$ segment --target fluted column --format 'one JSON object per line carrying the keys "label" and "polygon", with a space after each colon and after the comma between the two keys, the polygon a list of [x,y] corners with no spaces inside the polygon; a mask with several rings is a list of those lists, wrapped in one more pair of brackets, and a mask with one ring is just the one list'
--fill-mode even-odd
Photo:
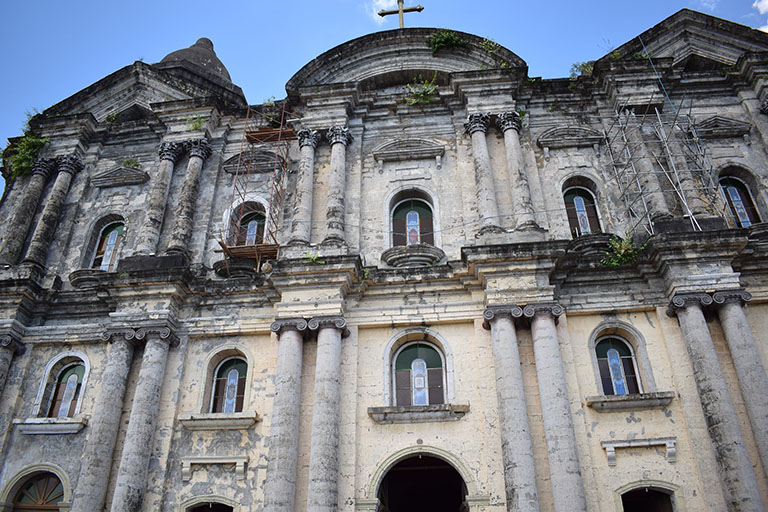
{"label": "fluted column", "polygon": [[744,290],[730,290],[713,293],[713,301],[718,307],[717,312],[736,371],[742,396],[744,400],[761,459],[764,468],[768,468],[768,375],[762,364],[757,345],[743,309],[743,304],[751,300],[753,296]]}
{"label": "fluted column", "polygon": [[146,341],[121,457],[117,477],[111,509],[111,512],[133,512],[140,510],[146,488],[161,389],[168,357],[169,345],[179,342],[169,327],[160,328],[140,328],[136,333],[136,339]]}
{"label": "fluted column", "polygon": [[11,362],[15,354],[20,355],[24,353],[25,349],[24,345],[14,336],[10,334],[2,334],[0,337],[0,397],[1,399],[6,382]]}
{"label": "fluted column", "polygon": [[535,468],[519,351],[517,341],[514,319],[522,316],[522,309],[514,305],[489,307],[484,312],[484,328],[490,329],[496,380],[496,388],[499,407],[501,438],[507,506],[507,512],[537,512],[539,508]]}
{"label": "fluted column", "polygon": [[307,512],[333,512],[337,511],[338,493],[338,462],[341,359],[342,338],[349,335],[344,317],[317,317],[310,320],[309,328],[317,332],[317,350],[311,434],[309,480]]}
{"label": "fluted column", "polygon": [[526,305],[523,311],[525,316],[531,318],[531,325],[538,384],[542,407],[542,416],[546,440],[555,512],[586,512],[586,501],[580,469],[574,429],[555,321],[565,311],[560,305],[553,303],[539,303]]}
{"label": "fluted column", "polygon": [[657,171],[642,134],[642,128],[634,113],[624,112],[622,116],[627,130],[623,130],[626,147],[625,154],[620,157],[629,159],[637,172],[639,185],[644,191],[643,195],[652,221],[671,217],[670,210],[662,190],[660,179],[658,175],[661,171]]}
{"label": "fluted column", "polygon": [[38,159],[34,162],[32,175],[24,191],[21,199],[8,226],[4,237],[0,242],[0,264],[13,265],[17,263],[37,208],[45,185],[51,173],[56,168],[56,159]]}
{"label": "fluted column", "polygon": [[320,138],[320,133],[314,130],[304,129],[297,132],[301,154],[296,187],[296,194],[291,227],[291,244],[305,245],[309,244],[311,235],[314,175],[315,150]]}
{"label": "fluted column", "polygon": [[209,143],[206,138],[188,140],[185,144],[189,157],[186,172],[176,211],[176,215],[167,252],[171,253],[176,252],[187,253],[190,236],[192,232],[195,207],[197,202],[199,181],[205,160],[210,156],[212,151]]}
{"label": "fluted column", "polygon": [[505,148],[509,177],[513,198],[513,211],[516,229],[536,228],[535,216],[528,179],[525,167],[519,135],[522,125],[522,120],[517,112],[509,111],[498,115],[496,119],[497,128],[504,134]]}
{"label": "fluted column", "polygon": [[500,221],[495,193],[495,187],[486,138],[490,115],[486,113],[469,114],[467,121],[464,126],[466,132],[471,136],[473,158],[475,169],[475,176],[477,200],[480,219],[480,229],[478,234],[503,232],[503,229],[499,227]]}
{"label": "fluted column", "polygon": [[298,449],[299,422],[303,335],[307,328],[307,322],[299,317],[291,319],[279,319],[272,323],[271,330],[278,334],[278,355],[273,408],[272,413],[266,477],[264,510],[272,512],[294,512]]}
{"label": "fluted column", "polygon": [[116,441],[120,425],[120,420],[125,394],[127,378],[133,358],[135,333],[134,329],[108,330],[102,337],[106,341],[111,341],[111,347],[103,373],[101,391],[96,400],[89,426],[88,438],[82,454],[80,472],[73,495],[72,510],[86,510],[99,511],[103,509]]}
{"label": "fluted column", "polygon": [[25,257],[23,261],[37,264],[41,266],[45,265],[49,247],[52,241],[60,216],[62,207],[65,201],[73,178],[83,167],[81,160],[74,154],[57,158],[57,175],[54,184],[35,229]]}
{"label": "fluted column", "polygon": [[328,130],[327,137],[331,145],[331,152],[330,173],[327,196],[326,209],[326,231],[324,243],[345,243],[345,196],[346,176],[346,147],[353,139],[347,127],[339,126],[333,126]]}
{"label": "fluted column", "polygon": [[748,456],[732,400],[718,360],[717,354],[701,306],[711,305],[713,300],[709,295],[702,293],[691,293],[674,296],[667,314],[677,316],[692,365],[693,371],[710,437],[714,446],[722,484],[729,512],[764,512],[755,475]]}
{"label": "fluted column", "polygon": [[153,180],[146,206],[145,214],[142,225],[138,232],[137,238],[136,255],[148,255],[155,254],[165,213],[168,193],[175,164],[184,152],[183,143],[162,143],[159,149],[160,162],[157,173]]}

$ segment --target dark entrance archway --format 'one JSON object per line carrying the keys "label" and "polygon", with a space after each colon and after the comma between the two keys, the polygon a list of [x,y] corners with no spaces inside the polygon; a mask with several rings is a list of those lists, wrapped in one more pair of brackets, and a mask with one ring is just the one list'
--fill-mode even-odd
{"label": "dark entrance archway", "polygon": [[418,455],[403,460],[391,468],[381,482],[378,494],[382,512],[421,512],[431,510],[443,512],[464,512],[468,510],[466,503],[467,488],[462,478],[455,468],[440,458],[424,455]]}
{"label": "dark entrance archway", "polygon": [[187,509],[187,512],[233,512],[233,507],[226,505],[213,502],[195,505],[191,508]]}
{"label": "dark entrance archway", "polygon": [[668,492],[648,487],[644,487],[635,489],[622,494],[622,503],[624,512],[674,512],[672,498]]}

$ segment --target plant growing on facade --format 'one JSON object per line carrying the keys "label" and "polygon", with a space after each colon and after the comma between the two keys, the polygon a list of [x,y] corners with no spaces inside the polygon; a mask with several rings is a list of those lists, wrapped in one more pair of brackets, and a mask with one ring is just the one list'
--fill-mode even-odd
{"label": "plant growing on facade", "polygon": [[193,116],[186,117],[186,123],[188,128],[193,131],[200,130],[204,126],[206,119],[203,115],[197,115]]}
{"label": "plant growing on facade", "polygon": [[645,248],[647,244],[637,247],[632,240],[630,234],[626,233],[624,238],[614,235],[611,238],[608,243],[608,251],[605,252],[605,257],[599,261],[605,266],[618,267],[630,263],[636,260]]}
{"label": "plant growing on facade", "polygon": [[36,158],[40,150],[49,140],[47,137],[40,137],[35,134],[29,124],[32,117],[39,113],[35,108],[32,112],[26,112],[26,120],[23,126],[23,136],[9,143],[2,151],[2,161],[4,166],[10,165],[12,171],[10,175],[10,179],[27,174],[31,172]]}
{"label": "plant growing on facade", "polygon": [[112,112],[106,116],[105,121],[109,124],[114,126],[115,125],[119,122],[120,114],[119,112]]}
{"label": "plant growing on facade", "polygon": [[139,161],[135,159],[127,159],[123,161],[122,161],[121,165],[124,167],[134,169],[140,169],[141,165]]}
{"label": "plant growing on facade", "polygon": [[575,62],[571,67],[570,72],[570,76],[572,80],[580,76],[584,76],[589,75],[593,72],[594,61],[590,61],[586,62]]}
{"label": "plant growing on facade", "polygon": [[435,71],[432,80],[426,80],[420,75],[414,79],[412,83],[406,84],[411,94],[405,98],[406,103],[411,106],[418,105],[428,104],[437,100],[436,95],[438,87],[435,82],[437,77],[437,71]]}
{"label": "plant growing on facade", "polygon": [[437,31],[427,40],[428,44],[431,49],[433,54],[437,53],[440,49],[448,49],[465,48],[468,46],[468,42],[458,33],[451,30],[442,29]]}
{"label": "plant growing on facade", "polygon": [[308,264],[321,265],[325,265],[325,261],[319,259],[319,254],[316,253],[314,254],[307,252],[304,256],[306,259],[305,263]]}
{"label": "plant growing on facade", "polygon": [[481,41],[480,45],[482,49],[491,54],[497,54],[501,46],[497,43],[491,39],[486,38]]}

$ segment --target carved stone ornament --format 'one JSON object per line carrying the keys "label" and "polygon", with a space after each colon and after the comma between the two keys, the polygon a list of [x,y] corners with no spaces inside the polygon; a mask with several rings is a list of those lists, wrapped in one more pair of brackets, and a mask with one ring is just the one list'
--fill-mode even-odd
{"label": "carved stone ornament", "polygon": [[273,173],[276,168],[281,169],[286,167],[285,159],[271,151],[260,149],[255,149],[252,151],[245,151],[226,160],[223,165],[225,172],[232,174],[258,174]]}
{"label": "carved stone ornament", "polygon": [[341,143],[345,145],[345,146],[352,142],[353,138],[347,127],[337,125],[329,128],[326,137],[332,146],[337,143]]}
{"label": "carved stone ornament", "polygon": [[136,340],[144,340],[147,336],[156,337],[161,340],[167,341],[172,348],[179,344],[179,340],[170,327],[164,326],[151,326],[147,327],[141,327],[136,332]]}
{"label": "carved stone ornament", "polygon": [[514,319],[523,317],[523,309],[516,305],[512,304],[510,305],[488,306],[483,313],[483,329],[490,330],[491,326],[491,322],[500,317],[508,317]]}
{"label": "carved stone ornament", "polygon": [[410,138],[408,139],[399,139],[386,142],[373,150],[373,155],[381,171],[384,162],[435,159],[437,169],[442,168],[442,158],[445,152],[445,145],[426,139],[416,138]]}
{"label": "carved stone ornament", "polygon": [[596,130],[579,126],[563,126],[549,129],[542,133],[537,140],[537,145],[542,148],[557,149],[575,147],[594,147],[600,144],[604,141],[604,136]]}
{"label": "carved stone ornament", "polygon": [[61,156],[57,158],[57,166],[59,172],[67,172],[73,176],[83,169],[83,164],[81,160],[78,156],[72,154],[68,155]]}
{"label": "carved stone ornament", "polygon": [[169,160],[175,163],[183,155],[184,151],[184,145],[179,143],[173,142],[165,142],[160,145],[158,152],[161,160]]}
{"label": "carved stone ornament", "polygon": [[475,113],[468,116],[467,120],[464,124],[465,132],[470,135],[477,131],[481,131],[486,134],[489,124],[490,118],[490,114],[486,113]]}
{"label": "carved stone ornament", "polygon": [[666,312],[667,315],[671,317],[675,316],[678,310],[691,305],[697,305],[701,307],[710,305],[714,302],[712,298],[709,294],[701,292],[703,293],[694,293],[682,294],[674,296]]}
{"label": "carved stone ornament", "polygon": [[737,302],[743,305],[743,304],[752,300],[752,295],[744,289],[735,289],[733,290],[724,290],[715,292],[712,297],[715,304],[720,305],[732,302]]}
{"label": "carved stone ornament", "polygon": [[347,338],[351,332],[346,328],[347,324],[346,320],[342,317],[338,316],[322,316],[312,318],[308,323],[309,330],[316,331],[325,328],[333,328],[342,331],[342,337]]}
{"label": "carved stone ornament", "polygon": [[696,134],[702,138],[718,138],[741,137],[749,133],[751,128],[751,124],[746,122],[718,115],[715,115],[696,124]]}
{"label": "carved stone ornament", "polygon": [[760,107],[760,110],[763,114],[768,115],[768,98],[766,98],[762,103]]}
{"label": "carved stone ornament", "polygon": [[321,135],[318,131],[309,129],[303,129],[298,131],[296,135],[297,135],[300,147],[311,146],[314,150],[321,139]]}
{"label": "carved stone ornament", "polygon": [[97,174],[91,177],[91,182],[95,187],[100,188],[135,185],[144,183],[149,180],[149,175],[144,171],[123,166],[119,166],[114,168]]}
{"label": "carved stone ornament", "polygon": [[548,315],[556,318],[565,312],[564,308],[559,304],[552,302],[550,303],[535,303],[526,305],[523,309],[523,315],[526,317],[531,318],[537,315]]}
{"label": "carved stone ornament", "polygon": [[15,354],[20,355],[25,352],[25,347],[16,337],[9,334],[2,334],[0,337],[0,348],[6,349],[11,351]]}
{"label": "carved stone ornament", "polygon": [[191,157],[198,157],[205,160],[211,155],[212,151],[209,141],[206,138],[190,139],[184,143],[186,149]]}
{"label": "carved stone ornament", "polygon": [[276,319],[270,326],[270,330],[280,336],[283,331],[290,330],[296,331],[302,333],[307,330],[308,325],[307,321],[302,318],[287,318],[285,319]]}
{"label": "carved stone ornament", "polygon": [[111,342],[115,340],[113,339],[122,337],[125,341],[129,341],[133,342],[136,338],[136,330],[131,328],[109,328],[103,332],[101,337],[102,341]]}
{"label": "carved stone ornament", "polygon": [[48,178],[55,167],[56,167],[57,163],[56,159],[43,158],[39,158],[34,161],[33,168],[33,174],[38,174],[42,176],[46,179]]}
{"label": "carved stone ornament", "polygon": [[520,133],[522,126],[522,120],[519,114],[515,111],[509,111],[498,114],[496,118],[496,126],[502,133],[510,129],[513,129]]}

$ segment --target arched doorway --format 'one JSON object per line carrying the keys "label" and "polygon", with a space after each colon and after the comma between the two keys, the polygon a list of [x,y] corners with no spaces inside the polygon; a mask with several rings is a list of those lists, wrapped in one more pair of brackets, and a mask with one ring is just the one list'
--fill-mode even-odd
{"label": "arched doorway", "polygon": [[13,499],[13,511],[35,512],[54,511],[59,511],[58,503],[62,502],[64,497],[64,492],[62,482],[55,474],[48,472],[40,472],[34,474],[25,481],[20,487]]}
{"label": "arched doorway", "polygon": [[675,512],[671,495],[663,490],[656,489],[648,487],[643,487],[634,489],[622,494],[622,504],[624,512]]}
{"label": "arched doorway", "polygon": [[469,510],[466,503],[467,489],[464,481],[455,468],[440,458],[419,454],[402,460],[388,471],[379,486],[378,497],[382,512],[422,512],[426,510],[438,510],[442,512],[464,512]]}
{"label": "arched doorway", "polygon": [[192,507],[187,509],[187,512],[233,512],[233,507],[219,503],[213,502],[198,504]]}

